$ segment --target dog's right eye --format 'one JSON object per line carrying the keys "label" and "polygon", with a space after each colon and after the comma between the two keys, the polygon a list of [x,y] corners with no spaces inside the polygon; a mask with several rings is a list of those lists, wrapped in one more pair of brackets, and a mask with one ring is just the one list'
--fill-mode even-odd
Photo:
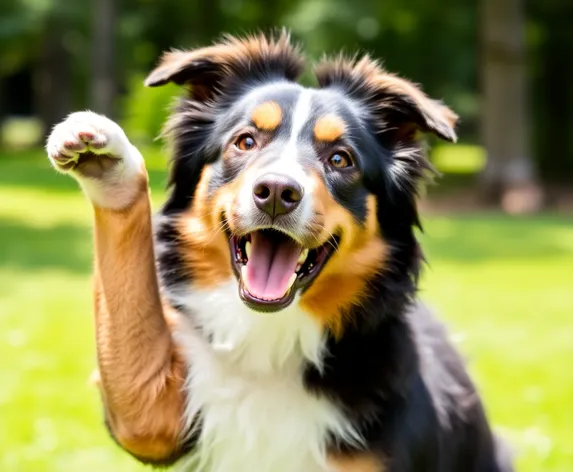
{"label": "dog's right eye", "polygon": [[338,151],[332,155],[329,159],[329,163],[335,168],[340,169],[348,168],[353,166],[352,158],[351,158],[349,153],[345,151]]}
{"label": "dog's right eye", "polygon": [[256,147],[256,143],[253,137],[249,134],[243,134],[238,137],[235,142],[235,147],[240,150],[243,151],[249,151],[255,148]]}

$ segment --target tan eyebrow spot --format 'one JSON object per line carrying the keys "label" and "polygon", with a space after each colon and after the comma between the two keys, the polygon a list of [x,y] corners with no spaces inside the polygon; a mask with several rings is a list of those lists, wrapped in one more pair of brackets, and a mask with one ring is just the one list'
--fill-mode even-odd
{"label": "tan eyebrow spot", "polygon": [[316,140],[320,141],[333,142],[339,139],[344,134],[346,126],[344,120],[335,114],[327,114],[318,119],[314,127],[314,135]]}
{"label": "tan eyebrow spot", "polygon": [[278,103],[272,101],[268,101],[257,106],[253,111],[251,117],[256,127],[262,130],[269,131],[275,130],[281,122],[282,118],[282,110]]}

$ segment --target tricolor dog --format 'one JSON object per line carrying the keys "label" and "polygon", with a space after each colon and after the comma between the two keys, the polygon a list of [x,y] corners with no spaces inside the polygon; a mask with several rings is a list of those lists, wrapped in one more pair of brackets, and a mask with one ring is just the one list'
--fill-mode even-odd
{"label": "tricolor dog", "polygon": [[456,115],[443,104],[426,96],[417,86],[388,72],[370,57],[325,60],[315,66],[316,88],[306,88],[295,81],[303,69],[303,56],[285,33],[274,37],[229,38],[208,48],[167,53],[145,81],[149,87],[173,82],[186,88],[165,128],[172,154],[168,199],[152,221],[144,159],[117,124],[92,112],[76,112],[54,128],[46,147],[54,168],[75,178],[93,205],[95,225],[95,315],[100,386],[106,424],[116,443],[141,461],[152,464],[176,464],[181,470],[203,472],[494,472],[512,470],[500,443],[491,432],[479,397],[444,329],[415,297],[422,256],[414,231],[420,226],[416,204],[417,190],[431,169],[420,137],[426,132],[454,142]]}

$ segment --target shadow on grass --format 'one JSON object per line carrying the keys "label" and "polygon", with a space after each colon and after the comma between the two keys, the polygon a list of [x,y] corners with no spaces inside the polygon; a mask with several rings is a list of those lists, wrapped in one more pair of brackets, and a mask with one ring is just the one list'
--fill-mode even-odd
{"label": "shadow on grass", "polygon": [[44,269],[58,269],[80,274],[91,273],[93,252],[91,231],[87,228],[68,224],[61,224],[45,228],[31,227],[18,220],[3,218],[0,222],[0,267],[17,271],[40,271]]}
{"label": "shadow on grass", "polygon": [[500,214],[471,214],[473,215],[442,218],[428,218],[425,223],[425,233],[422,238],[424,247],[430,261],[434,255],[438,258],[466,262],[482,262],[493,259],[510,260],[528,260],[573,255],[573,221],[570,217],[554,215],[543,215],[524,218],[513,218]]}

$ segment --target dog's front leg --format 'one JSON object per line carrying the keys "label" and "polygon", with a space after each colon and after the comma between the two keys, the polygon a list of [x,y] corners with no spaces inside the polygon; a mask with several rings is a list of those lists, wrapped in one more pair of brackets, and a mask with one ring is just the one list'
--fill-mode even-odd
{"label": "dog's front leg", "polygon": [[141,154],[128,140],[121,128],[111,120],[91,112],[80,112],[73,114],[55,127],[48,140],[47,149],[50,160],[58,171],[68,173],[76,179],[93,205],[95,217],[95,310],[97,349],[101,389],[109,428],[119,444],[141,460],[152,462],[165,462],[178,456],[184,398],[182,388],[185,367],[175,348],[161,305],[155,269],[147,175]]}

